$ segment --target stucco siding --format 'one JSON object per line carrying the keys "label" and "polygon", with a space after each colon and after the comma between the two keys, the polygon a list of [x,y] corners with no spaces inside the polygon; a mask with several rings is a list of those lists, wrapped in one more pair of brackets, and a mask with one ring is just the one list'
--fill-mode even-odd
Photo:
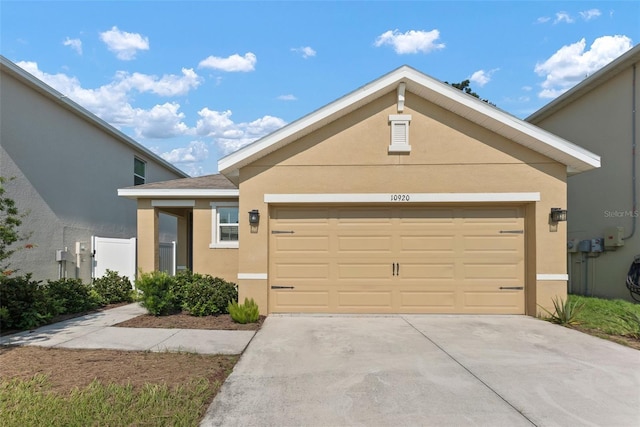
{"label": "stucco siding", "polygon": [[[632,110],[632,68],[628,68],[562,108],[535,124],[601,155],[603,167],[586,173],[570,177],[568,181],[568,237],[580,240],[604,237],[605,228],[615,226],[623,227],[625,236],[631,235],[633,220],[640,221],[637,211],[633,212],[632,171],[632,121],[634,117]],[[624,247],[598,254],[571,254],[570,273],[570,285],[573,291],[590,295],[630,299],[625,283],[626,275],[633,258],[640,253],[640,228],[634,236],[624,241]],[[636,133],[640,128],[640,115],[635,113]],[[636,84],[635,92],[636,100],[640,100],[640,85]],[[638,150],[636,149],[636,162],[640,164]]]}
{"label": "stucco siding", "polygon": [[[158,164],[153,159],[105,132],[98,126],[22,83],[4,71],[0,83],[0,107],[2,114],[0,144],[2,148],[1,175],[17,177],[8,187],[8,195],[16,200],[21,211],[30,213],[25,219],[24,232],[34,232],[31,239],[38,249],[16,255],[12,260],[22,273],[33,272],[36,279],[56,279],[58,275],[58,264],[55,260],[55,250],[67,248],[80,263],[68,264],[67,277],[79,277],[86,281],[91,279],[91,261],[88,251],[79,258],[75,257],[75,242],[81,242],[90,247],[91,236],[128,238],[136,236],[136,202],[117,197],[117,189],[133,185],[134,156],[147,162],[146,181],[175,179],[180,175]],[[175,221],[166,218],[164,238],[168,240],[175,235]]]}
{"label": "stucco siding", "polygon": [[[407,155],[388,154],[390,135],[388,116],[396,113],[395,95],[391,93],[315,132],[245,167],[240,170],[240,213],[258,208],[262,214],[270,211],[264,200],[264,193],[304,194],[309,193],[485,193],[540,192],[541,200],[535,204],[535,209],[527,207],[527,214],[536,216],[526,222],[536,224],[527,244],[527,278],[532,277],[530,271],[561,274],[566,272],[566,254],[563,247],[567,232],[563,223],[551,232],[548,220],[550,208],[566,206],[566,171],[565,166],[486,130],[408,93],[403,114],[411,114],[410,137],[411,153]],[[245,220],[240,222],[239,272],[267,273],[268,267],[268,222],[261,222],[257,233],[250,233]],[[529,313],[534,314],[534,305],[527,303]],[[263,299],[264,292],[259,293],[253,284],[254,291]],[[536,298],[535,291],[528,299]],[[535,289],[535,282],[527,285]]]}

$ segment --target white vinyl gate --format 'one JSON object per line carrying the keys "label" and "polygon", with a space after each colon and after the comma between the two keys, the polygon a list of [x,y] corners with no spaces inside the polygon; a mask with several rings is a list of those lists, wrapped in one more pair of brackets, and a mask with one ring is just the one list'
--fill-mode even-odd
{"label": "white vinyl gate", "polygon": [[176,245],[175,241],[171,242],[161,242],[159,245],[159,270],[166,272],[171,275],[175,275],[176,271]]}
{"label": "white vinyl gate", "polygon": [[93,256],[92,271],[92,278],[98,278],[104,276],[107,270],[115,271],[121,276],[126,276],[133,282],[136,276],[136,238],[125,239],[119,238],[108,238],[92,236],[92,252]]}

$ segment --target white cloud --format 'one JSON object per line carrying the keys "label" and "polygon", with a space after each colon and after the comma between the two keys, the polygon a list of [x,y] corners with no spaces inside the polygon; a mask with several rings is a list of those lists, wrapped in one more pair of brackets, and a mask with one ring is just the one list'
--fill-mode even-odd
{"label": "white cloud", "polygon": [[64,46],[68,46],[70,47],[80,55],[82,55],[82,43],[80,39],[70,39],[68,36],[64,42],[63,40],[63,44]]}
{"label": "white cloud", "polygon": [[297,100],[297,96],[296,98],[293,94],[285,94],[287,95],[282,95],[278,96],[277,100],[288,101],[293,101]]}
{"label": "white cloud", "polygon": [[147,92],[153,93],[160,96],[174,96],[183,95],[196,88],[202,83],[202,79],[191,69],[182,68],[182,76],[172,75],[164,75],[160,78],[155,76],[138,73],[131,74],[121,71],[116,74],[117,85],[120,86],[120,89],[126,91],[134,89],[142,93]]}
{"label": "white cloud", "polygon": [[532,91],[534,89],[530,86],[527,85],[522,87],[522,90],[528,92]]}
{"label": "white cloud", "polygon": [[298,53],[301,54],[304,59],[308,59],[307,58],[316,56],[316,51],[310,47],[306,46],[307,47],[293,48],[290,50]]}
{"label": "white cloud", "polygon": [[541,85],[543,90],[537,95],[542,98],[554,98],[561,94],[627,51],[632,47],[631,38],[621,35],[603,36],[594,41],[589,50],[585,51],[586,43],[584,38],[573,44],[563,46],[544,62],[536,64],[534,71],[545,79]]}
{"label": "white cloud", "polygon": [[403,54],[428,53],[434,50],[443,49],[446,45],[443,43],[436,43],[440,36],[440,32],[436,29],[429,31],[421,31],[411,30],[401,34],[397,29],[392,31],[390,30],[378,36],[374,44],[377,48],[384,45],[391,45],[397,54]]}
{"label": "white cloud", "polygon": [[602,15],[601,14],[600,10],[594,8],[589,10],[578,12],[585,21],[589,21],[598,17]]}
{"label": "white cloud", "polygon": [[[159,79],[141,75],[134,77],[126,73],[117,73],[114,81],[106,85],[93,89],[83,89],[76,78],[61,74],[50,75],[39,70],[36,62],[18,62],[19,66],[109,123],[117,127],[128,127],[132,129],[136,137],[155,138],[164,138],[193,133],[183,122],[184,114],[179,111],[180,105],[176,103],[166,103],[162,105],[155,105],[149,109],[135,108],[130,104],[130,91],[135,90],[142,92],[149,92],[168,96],[185,93],[185,87],[195,87],[195,82],[191,73],[183,71],[184,82],[180,79],[174,76],[170,78],[164,77]],[[166,88],[169,81],[174,82],[175,86],[173,93]]]}
{"label": "white cloud", "polygon": [[246,122],[236,123],[231,120],[232,111],[228,110],[221,112],[204,108],[198,112],[201,118],[197,121],[196,132],[200,136],[213,138],[215,142],[225,154],[232,152],[280,128],[286,124],[284,120],[271,116],[265,116],[251,122]]}
{"label": "white cloud", "polygon": [[543,16],[545,17],[541,17],[537,18],[536,23],[542,24],[545,23],[549,22],[552,19],[549,17]]}
{"label": "white cloud", "polygon": [[563,22],[567,23],[571,23],[575,22],[574,19],[566,12],[562,11],[556,13],[556,19],[554,20],[554,24],[557,24]]}
{"label": "white cloud", "polygon": [[475,72],[469,77],[468,77],[470,81],[475,83],[481,87],[488,83],[491,79],[492,75],[500,69],[496,68],[488,71],[483,70],[479,70]]}
{"label": "white cloud", "polygon": [[131,33],[119,30],[116,26],[113,26],[111,30],[100,33],[100,38],[107,46],[110,51],[115,53],[117,58],[123,60],[130,60],[134,59],[139,50],[149,50],[149,42],[148,38],[136,33]]}
{"label": "white cloud", "polygon": [[210,56],[199,63],[199,68],[210,68],[230,72],[245,72],[254,71],[257,60],[256,55],[250,52],[249,52],[242,56],[234,54],[226,58]]}
{"label": "white cloud", "polygon": [[209,152],[206,143],[199,141],[192,141],[185,147],[177,148],[170,151],[162,153],[161,157],[171,163],[177,164],[190,163],[196,163],[201,162],[207,159]]}
{"label": "white cloud", "polygon": [[162,105],[156,105],[149,110],[137,109],[134,110],[135,125],[135,131],[136,137],[143,138],[166,138],[188,134],[189,130],[188,126],[182,122],[185,116],[184,113],[179,112],[180,105],[176,103],[166,103]]}

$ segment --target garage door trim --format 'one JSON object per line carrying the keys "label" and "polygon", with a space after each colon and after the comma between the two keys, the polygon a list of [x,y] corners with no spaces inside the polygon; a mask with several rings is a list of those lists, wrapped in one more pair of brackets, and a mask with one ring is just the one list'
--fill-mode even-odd
{"label": "garage door trim", "polygon": [[272,204],[281,203],[462,203],[489,202],[537,202],[541,200],[540,192],[483,193],[399,193],[333,193],[307,194],[303,193],[293,194],[264,194],[264,202]]}

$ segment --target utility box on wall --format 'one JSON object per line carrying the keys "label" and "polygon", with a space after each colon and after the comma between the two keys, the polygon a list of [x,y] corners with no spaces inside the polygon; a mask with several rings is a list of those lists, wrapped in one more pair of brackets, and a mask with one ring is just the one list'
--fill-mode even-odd
{"label": "utility box on wall", "polygon": [[624,232],[624,227],[609,227],[605,229],[604,239],[604,243],[605,249],[615,249],[624,246],[624,242],[623,238]]}

